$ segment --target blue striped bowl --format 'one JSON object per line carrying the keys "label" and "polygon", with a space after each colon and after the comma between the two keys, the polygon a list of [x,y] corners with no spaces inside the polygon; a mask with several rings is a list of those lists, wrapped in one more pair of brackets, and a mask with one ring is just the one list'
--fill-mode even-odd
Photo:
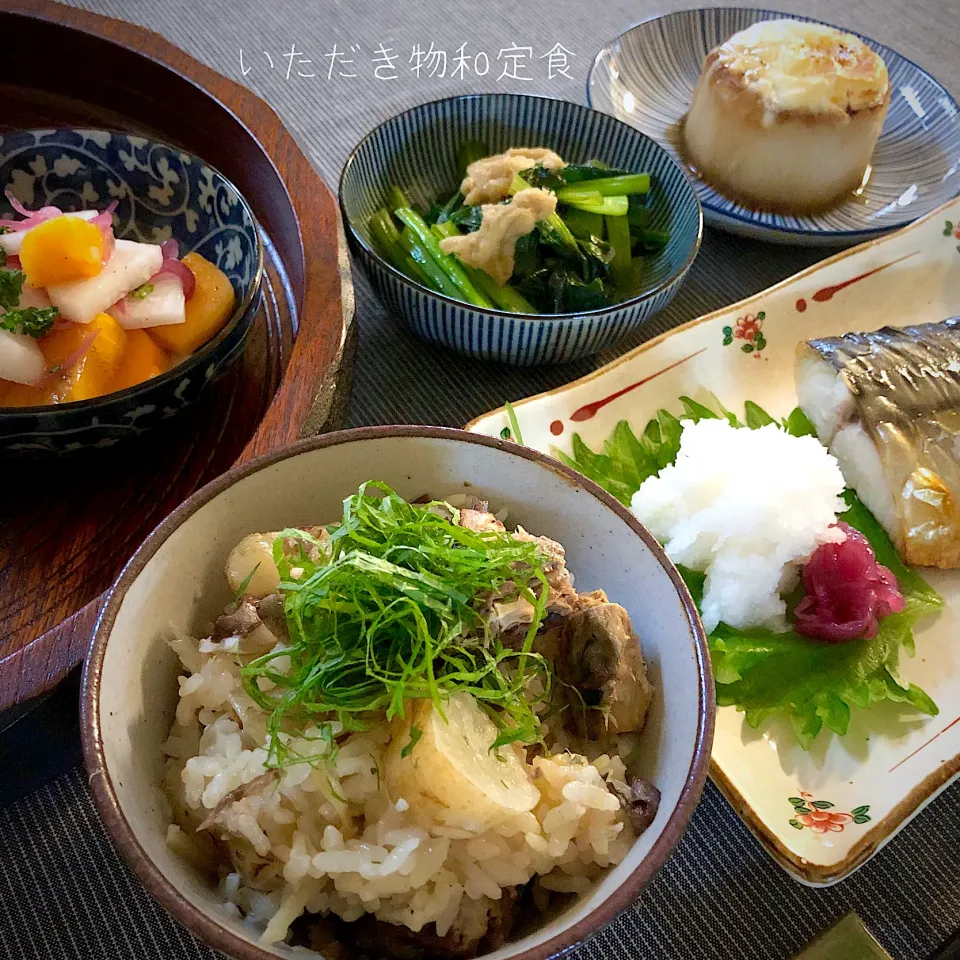
{"label": "blue striped bowl", "polygon": [[[670,302],[699,250],[703,219],[698,200],[679,165],[652,139],[611,117],[570,102],[516,94],[491,94],[458,97],[422,104],[381,124],[363,139],[347,160],[339,186],[340,205],[351,247],[386,306],[424,338],[473,357],[520,365],[569,362],[612,346]],[[496,153],[514,146],[547,146],[572,163],[596,159],[614,167],[652,173],[654,222],[669,229],[672,236],[665,250],[649,261],[649,287],[640,295],[610,307],[576,314],[522,315],[476,308],[428,289],[401,274],[376,254],[367,229],[371,215],[384,204],[389,186],[398,184],[416,203],[426,208],[432,199],[451,194],[459,182],[457,147],[466,139],[482,140]]]}
{"label": "blue striped bowl", "polygon": [[[939,83],[917,65],[891,49],[850,30],[885,60],[891,83],[891,103],[872,161],[872,174],[862,195],[830,210],[813,215],[793,216],[753,211],[729,200],[690,173],[708,224],[736,234],[779,243],[809,246],[841,246],[862,242],[922,217],[960,194],[960,107]],[[706,55],[711,49],[759,20],[786,18],[809,22],[810,18],[771,10],[732,7],[685,10],[640,22],[607,45],[597,56],[586,84],[589,104],[640,129],[661,144],[676,159],[676,126],[686,113]]]}

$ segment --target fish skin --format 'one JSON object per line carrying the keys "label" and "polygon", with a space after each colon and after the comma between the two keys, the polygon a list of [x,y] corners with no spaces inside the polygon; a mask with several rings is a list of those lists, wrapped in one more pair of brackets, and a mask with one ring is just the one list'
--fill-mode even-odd
{"label": "fish skin", "polygon": [[898,519],[898,530],[888,530],[906,563],[954,569],[960,567],[960,316],[939,322],[898,328],[886,326],[879,330],[811,340],[801,346],[801,352],[812,351],[842,376],[854,399],[854,415],[874,443],[894,498]]}

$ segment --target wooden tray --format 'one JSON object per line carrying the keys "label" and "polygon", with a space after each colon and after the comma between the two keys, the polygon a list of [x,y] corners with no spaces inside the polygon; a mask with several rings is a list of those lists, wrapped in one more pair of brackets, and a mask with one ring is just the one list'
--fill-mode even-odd
{"label": "wooden tray", "polygon": [[347,388],[353,299],[348,264],[334,198],[274,112],[248,90],[219,75],[146,29],[44,0],[5,0],[0,18],[5,54],[0,60],[0,130],[63,125],[83,125],[137,131],[183,146],[216,166],[246,195],[265,236],[265,297],[243,359],[211,396],[138,444],[77,459],[11,465],[0,481],[0,711],[49,690],[83,659],[104,594],[145,534],[188,495],[238,460],[263,453],[336,423]]}

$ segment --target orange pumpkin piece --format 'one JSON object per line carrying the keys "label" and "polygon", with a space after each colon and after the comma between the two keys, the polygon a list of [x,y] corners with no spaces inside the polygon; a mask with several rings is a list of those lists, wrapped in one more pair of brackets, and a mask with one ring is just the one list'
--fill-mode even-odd
{"label": "orange pumpkin piece", "polygon": [[57,402],[55,392],[55,384],[42,387],[25,385],[4,380],[0,380],[0,407],[19,407],[48,405]]}
{"label": "orange pumpkin piece", "polygon": [[[50,333],[38,342],[52,376],[49,382],[42,386],[34,387],[8,383],[0,393],[0,406],[26,406],[55,404],[89,399],[101,396],[116,389],[113,385],[129,334],[110,316],[102,312],[87,325],[73,324]],[[65,370],[58,369],[82,348],[86,338],[96,333],[95,338],[82,357]]]}
{"label": "orange pumpkin piece", "polygon": [[169,368],[170,359],[163,349],[152,340],[145,330],[141,329],[128,330],[126,346],[120,359],[118,370],[110,386],[111,392],[127,388],[136,385],[159,375]]}
{"label": "orange pumpkin piece", "polygon": [[196,280],[196,289],[185,305],[186,319],[183,324],[172,324],[147,328],[149,335],[164,348],[177,355],[189,355],[213,337],[229,320],[234,310],[235,298],[233,288],[227,276],[216,266],[198,254],[190,253],[183,257],[182,261],[193,273]]}
{"label": "orange pumpkin piece", "polygon": [[[61,379],[58,392],[59,402],[79,401],[101,396],[113,390],[111,384],[117,372],[126,343],[128,334],[112,316],[102,312],[86,325],[74,324],[70,327],[50,334],[40,345],[52,369],[65,360],[82,345],[83,337],[96,333],[96,337],[84,355]],[[62,337],[52,343],[45,342]]]}
{"label": "orange pumpkin piece", "polygon": [[77,217],[61,216],[47,221],[28,231],[24,237],[20,253],[21,266],[31,286],[40,288],[87,279],[98,275],[104,267],[104,236],[99,227]]}

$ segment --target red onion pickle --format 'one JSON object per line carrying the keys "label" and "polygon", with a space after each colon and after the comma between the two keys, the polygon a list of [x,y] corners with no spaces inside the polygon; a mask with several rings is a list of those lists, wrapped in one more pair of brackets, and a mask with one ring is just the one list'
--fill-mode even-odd
{"label": "red onion pickle", "polygon": [[4,194],[8,201],[15,211],[25,217],[31,216],[32,212],[26,209],[22,203],[15,196],[11,188],[5,188]]}
{"label": "red onion pickle", "polygon": [[[55,206],[45,206],[35,211],[30,211],[16,198],[11,189],[7,188],[4,193],[8,201],[16,212],[27,219],[22,220],[0,219],[0,227],[5,227],[14,232],[21,232],[32,228],[46,221],[64,215],[64,211]],[[112,227],[112,215],[118,205],[118,200],[113,200],[107,208],[89,221],[100,228],[107,242],[106,249],[112,253],[114,242]],[[110,258],[106,255],[105,260]]]}
{"label": "red onion pickle", "polygon": [[172,239],[165,240],[161,245],[161,250],[164,260],[179,260],[179,245],[176,239],[170,238]]}
{"label": "red onion pickle", "polygon": [[100,213],[89,221],[92,225],[96,226],[101,230],[104,240],[103,259],[104,265],[109,261],[115,248],[115,236],[113,230],[113,213],[118,205],[118,201],[114,200]]}
{"label": "red onion pickle", "polygon": [[159,271],[151,280],[164,274],[170,274],[179,278],[182,284],[185,298],[187,301],[193,296],[196,286],[196,278],[188,266],[180,261],[175,259],[165,259]]}
{"label": "red onion pickle", "polygon": [[0,219],[0,227],[5,227],[14,232],[25,231],[46,221],[62,215],[62,211],[54,206],[45,206],[35,211],[30,211],[23,206],[13,193],[9,186],[3,193],[15,211],[27,219],[22,220]]}
{"label": "red onion pickle", "polygon": [[102,261],[104,265],[109,262],[114,252],[116,243],[115,236],[113,232],[112,225],[100,228],[103,236],[104,242],[102,256]]}
{"label": "red onion pickle", "polygon": [[50,367],[38,385],[42,387],[48,385],[62,376],[76,365],[87,353],[100,333],[99,328],[85,333],[77,348],[60,363]]}
{"label": "red onion pickle", "polygon": [[49,220],[54,219],[62,215],[62,211],[55,207],[44,207],[33,213],[26,220],[20,220],[0,219],[0,227],[4,227],[13,232],[24,232]]}
{"label": "red onion pickle", "polygon": [[841,521],[836,524],[847,536],[841,543],[826,543],[817,548],[803,569],[803,582],[806,594],[794,610],[796,632],[809,638],[835,643],[858,639],[870,639],[877,634],[880,619],[904,609],[905,601],[894,574],[886,567],[879,564],[867,539],[860,532]]}

